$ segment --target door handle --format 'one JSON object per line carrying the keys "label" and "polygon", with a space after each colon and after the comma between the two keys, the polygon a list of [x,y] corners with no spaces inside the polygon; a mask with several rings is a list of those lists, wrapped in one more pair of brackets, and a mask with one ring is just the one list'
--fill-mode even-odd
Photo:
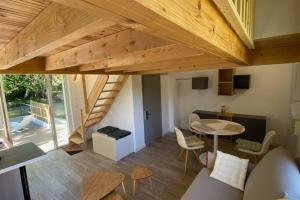
{"label": "door handle", "polygon": [[151,115],[151,113],[147,111],[144,111],[144,119],[147,120],[148,120],[150,115]]}

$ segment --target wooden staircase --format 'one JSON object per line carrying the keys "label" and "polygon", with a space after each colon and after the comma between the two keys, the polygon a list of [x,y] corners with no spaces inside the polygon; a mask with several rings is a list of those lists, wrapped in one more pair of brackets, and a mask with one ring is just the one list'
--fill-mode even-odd
{"label": "wooden staircase", "polygon": [[85,149],[87,145],[86,132],[87,129],[100,122],[104,118],[127,79],[128,75],[99,75],[90,93],[88,98],[86,94],[85,80],[83,75],[83,89],[85,101],[85,108],[81,109],[80,118],[80,126],[75,129],[70,135],[69,140],[69,145],[63,149],[68,152],[75,151],[79,151]]}

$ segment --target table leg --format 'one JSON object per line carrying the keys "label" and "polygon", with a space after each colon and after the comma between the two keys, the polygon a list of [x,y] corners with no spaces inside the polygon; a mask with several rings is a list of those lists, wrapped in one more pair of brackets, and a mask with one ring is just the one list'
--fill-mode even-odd
{"label": "table leg", "polygon": [[149,180],[151,190],[153,190],[152,177],[150,175]]}
{"label": "table leg", "polygon": [[136,185],[136,180],[134,178],[133,183],[133,195],[135,195]]}
{"label": "table leg", "polygon": [[23,166],[19,168],[20,172],[21,179],[23,190],[24,199],[26,200],[30,200],[31,198],[30,199],[30,194],[28,182],[26,168],[27,167]]}
{"label": "table leg", "polygon": [[216,155],[217,154],[218,146],[218,135],[214,135],[214,154]]}
{"label": "table leg", "polygon": [[126,198],[127,200],[127,194],[126,189],[124,183],[124,181],[122,181],[122,184],[121,182],[123,190]]}

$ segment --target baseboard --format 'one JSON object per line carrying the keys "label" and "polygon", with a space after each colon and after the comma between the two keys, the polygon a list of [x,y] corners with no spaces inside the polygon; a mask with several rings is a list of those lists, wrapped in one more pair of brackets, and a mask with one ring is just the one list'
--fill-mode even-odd
{"label": "baseboard", "polygon": [[144,144],[141,146],[140,146],[134,150],[135,153],[141,150],[147,146]]}

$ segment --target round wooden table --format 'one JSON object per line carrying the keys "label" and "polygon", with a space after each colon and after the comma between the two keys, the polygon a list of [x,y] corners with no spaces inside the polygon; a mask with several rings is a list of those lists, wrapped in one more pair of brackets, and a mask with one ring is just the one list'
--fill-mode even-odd
{"label": "round wooden table", "polygon": [[126,198],[128,196],[127,195],[124,183],[125,175],[121,173],[113,172],[103,172],[99,171],[101,172],[95,172],[91,173],[84,177],[82,182],[81,185],[81,199],[84,200],[97,200],[101,199],[112,192],[113,191],[121,184]]}
{"label": "round wooden table", "polygon": [[191,124],[191,127],[196,130],[200,132],[201,132],[214,136],[214,149],[213,154],[211,153],[206,154],[203,158],[203,154],[200,155],[200,159],[206,166],[213,161],[216,155],[218,148],[218,136],[228,136],[237,135],[242,133],[245,131],[245,127],[237,123],[231,121],[216,119],[201,119],[200,121],[196,121]]}

